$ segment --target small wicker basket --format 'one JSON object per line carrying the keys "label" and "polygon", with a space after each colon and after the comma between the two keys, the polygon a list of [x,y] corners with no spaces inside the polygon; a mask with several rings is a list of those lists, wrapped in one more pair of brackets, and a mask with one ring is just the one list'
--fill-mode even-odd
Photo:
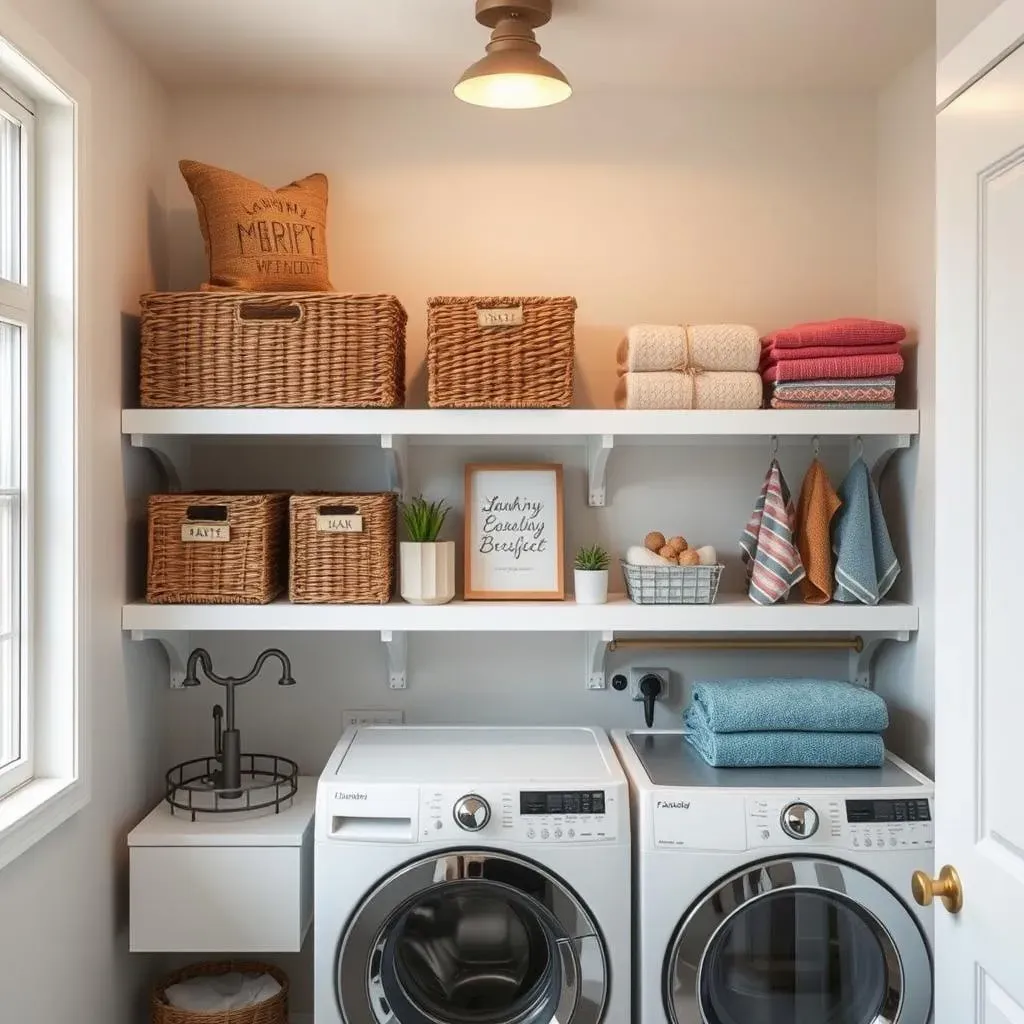
{"label": "small wicker basket", "polygon": [[148,544],[147,599],[150,603],[233,604],[268,604],[285,589],[288,494],[153,494],[148,501]]}
{"label": "small wicker basket", "polygon": [[634,603],[649,605],[709,605],[716,601],[723,565],[671,566],[647,566],[630,564],[621,562],[628,595]]}
{"label": "small wicker basket", "polygon": [[142,407],[308,407],[398,407],[404,404],[406,311],[394,296],[321,293],[250,293],[212,292],[152,293],[141,296],[140,398]]}
{"label": "small wicker basket", "polygon": [[428,301],[428,398],[430,407],[463,408],[568,408],[573,402],[575,299],[571,297],[433,297]]}
{"label": "small wicker basket", "polygon": [[294,603],[320,603],[383,604],[390,601],[394,593],[397,508],[397,496],[392,493],[373,494],[329,494],[292,496],[290,503],[290,546],[289,597]]}
{"label": "small wicker basket", "polygon": [[[289,980],[286,974],[275,966],[256,962],[201,962],[174,972],[154,987],[151,997],[151,1024],[288,1024],[287,1010],[289,991]],[[269,974],[282,986],[276,995],[253,1006],[235,1010],[207,1012],[185,1010],[171,1006],[167,1001],[166,992],[171,986],[193,978],[226,974],[231,972]]]}

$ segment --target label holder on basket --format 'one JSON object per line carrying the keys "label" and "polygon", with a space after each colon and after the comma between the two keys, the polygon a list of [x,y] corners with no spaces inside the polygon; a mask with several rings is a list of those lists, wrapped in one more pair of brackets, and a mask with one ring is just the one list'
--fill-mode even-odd
{"label": "label holder on basket", "polygon": [[359,507],[354,505],[325,505],[317,507],[316,524],[317,532],[336,533],[363,533],[363,517],[359,513]]}
{"label": "label holder on basket", "polygon": [[476,311],[478,327],[483,328],[494,328],[516,326],[522,326],[524,322],[524,313],[522,305],[506,307],[477,307]]}
{"label": "label holder on basket", "polygon": [[187,507],[185,520],[181,526],[181,542],[186,543],[230,543],[231,533],[228,505],[216,504],[214,505],[195,505]]}

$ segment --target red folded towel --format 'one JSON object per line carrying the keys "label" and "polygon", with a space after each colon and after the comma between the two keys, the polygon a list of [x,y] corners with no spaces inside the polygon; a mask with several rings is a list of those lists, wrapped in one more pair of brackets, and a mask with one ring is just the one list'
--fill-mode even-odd
{"label": "red folded towel", "polygon": [[906,337],[906,330],[903,326],[889,322],[859,318],[844,318],[829,321],[798,324],[772,333],[762,339],[763,343],[778,348],[796,349],[826,346],[852,346],[890,344],[902,342]]}
{"label": "red folded towel", "polygon": [[830,358],[850,356],[899,354],[901,350],[899,343],[873,345],[818,346],[803,348],[781,348],[768,344],[763,344],[760,362],[762,372],[768,365],[784,360]]}
{"label": "red folded towel", "polygon": [[806,380],[835,380],[897,375],[903,370],[904,362],[900,353],[885,355],[859,355],[820,359],[788,359],[773,364],[765,369],[762,374],[764,380],[769,383]]}

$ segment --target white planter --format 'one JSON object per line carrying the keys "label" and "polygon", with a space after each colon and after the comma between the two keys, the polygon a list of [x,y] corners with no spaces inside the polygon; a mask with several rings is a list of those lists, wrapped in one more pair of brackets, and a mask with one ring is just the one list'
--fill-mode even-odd
{"label": "white planter", "polygon": [[424,543],[402,542],[400,546],[400,589],[402,598],[408,603],[419,605],[440,605],[452,601],[455,595],[455,542]]}
{"label": "white planter", "polygon": [[590,571],[574,569],[575,599],[577,604],[594,605],[607,603],[609,570]]}

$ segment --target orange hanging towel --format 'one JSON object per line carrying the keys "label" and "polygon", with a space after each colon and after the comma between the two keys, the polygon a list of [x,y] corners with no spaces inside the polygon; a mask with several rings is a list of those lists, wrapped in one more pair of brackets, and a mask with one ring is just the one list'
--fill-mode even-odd
{"label": "orange hanging towel", "polygon": [[831,601],[834,588],[834,577],[831,546],[831,520],[842,504],[831,484],[824,466],[816,457],[811,464],[803,481],[797,509],[795,538],[806,572],[801,588],[805,602],[811,604],[825,604]]}

